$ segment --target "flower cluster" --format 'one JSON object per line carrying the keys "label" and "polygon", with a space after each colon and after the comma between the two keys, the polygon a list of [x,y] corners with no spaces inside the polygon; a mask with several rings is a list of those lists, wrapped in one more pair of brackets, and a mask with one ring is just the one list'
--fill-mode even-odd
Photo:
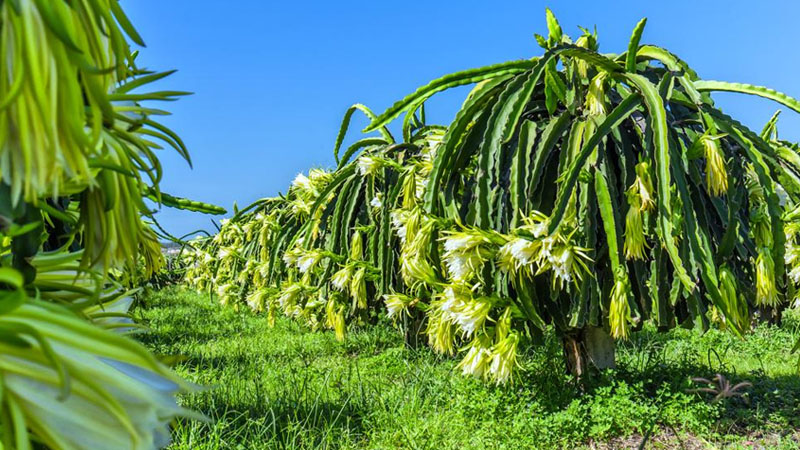
{"label": "flower cluster", "polygon": [[647,245],[646,239],[645,224],[648,212],[654,210],[655,202],[653,198],[653,187],[648,162],[640,162],[635,167],[636,177],[633,183],[626,192],[626,196],[628,203],[628,210],[625,221],[624,250],[627,259],[638,260],[644,259]]}
{"label": "flower cluster", "polygon": [[728,189],[728,177],[724,157],[720,143],[720,139],[726,135],[714,135],[706,133],[699,138],[704,151],[704,155],[706,160],[706,187],[709,194],[715,196],[720,196],[726,193]]}
{"label": "flower cluster", "polygon": [[319,197],[327,185],[333,178],[333,173],[320,169],[310,169],[308,176],[301,173],[297,175],[292,182],[290,190],[291,198],[290,206],[293,213],[298,216],[303,217],[307,217],[311,212],[312,207]]}
{"label": "flower cluster", "polygon": [[421,209],[417,207],[409,211],[402,209],[393,211],[391,216],[393,225],[401,242],[400,263],[402,276],[406,284],[411,287],[419,283],[436,284],[438,280],[434,269],[430,263],[429,257],[435,225],[434,221],[422,213]]}
{"label": "flower cluster", "polygon": [[403,313],[407,313],[408,308],[418,301],[414,298],[400,293],[392,293],[384,295],[384,300],[387,310],[387,317],[391,318],[395,318]]}
{"label": "flower cluster", "polygon": [[629,300],[630,292],[629,277],[625,270],[620,270],[615,275],[615,279],[611,294],[609,314],[609,323],[611,335],[615,338],[620,339],[627,339],[630,333],[631,311]]}
{"label": "flower cluster", "polygon": [[511,328],[511,311],[508,307],[498,320],[492,334],[481,332],[474,337],[470,343],[466,354],[458,366],[464,375],[470,375],[485,379],[492,379],[498,384],[504,384],[511,380],[514,369],[518,366],[517,355],[520,338],[520,333]]}
{"label": "flower cluster", "polygon": [[588,270],[584,261],[591,260],[587,254],[590,249],[575,245],[572,240],[575,230],[566,234],[559,229],[548,235],[548,217],[535,211],[531,216],[524,218],[525,224],[516,231],[515,236],[509,238],[506,244],[501,247],[498,254],[499,266],[509,273],[514,274],[521,271],[531,276],[535,276],[551,270],[553,274],[553,284],[558,283],[562,288],[566,283],[579,281]]}
{"label": "flower cluster", "polygon": [[774,254],[773,250],[774,242],[767,204],[763,188],[760,183],[753,167],[748,167],[745,180],[751,205],[750,220],[750,230],[756,246],[755,270],[756,276],[756,304],[760,306],[777,306],[780,302],[775,279]]}
{"label": "flower cluster", "polygon": [[442,239],[444,251],[443,259],[447,267],[448,274],[453,281],[459,283],[466,283],[473,279],[487,261],[491,260],[495,253],[494,244],[490,234],[474,228],[465,228],[460,231],[445,231]]}

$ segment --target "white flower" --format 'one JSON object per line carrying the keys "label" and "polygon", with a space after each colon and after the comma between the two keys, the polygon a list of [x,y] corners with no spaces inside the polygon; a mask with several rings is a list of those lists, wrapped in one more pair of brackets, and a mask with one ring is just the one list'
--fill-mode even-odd
{"label": "white flower", "polygon": [[299,173],[292,182],[292,186],[298,189],[305,191],[311,190],[312,187],[311,180],[303,174]]}
{"label": "white flower", "polygon": [[555,240],[553,236],[545,236],[541,241],[541,246],[539,258],[543,260],[551,260],[552,256],[552,250],[555,243]]}
{"label": "white flower", "polygon": [[515,332],[511,332],[508,336],[496,344],[492,349],[492,358],[490,370],[494,379],[497,384],[504,384],[511,378],[513,371],[517,364],[517,348],[519,340],[519,335]]}
{"label": "white flower", "polygon": [[470,233],[451,233],[446,237],[444,239],[444,248],[446,252],[466,252],[484,243],[485,241],[481,236]]}
{"label": "white flower", "polygon": [[259,312],[263,310],[265,303],[269,293],[263,289],[259,289],[254,291],[246,297],[246,302],[253,312]]}
{"label": "white flower", "polygon": [[331,178],[331,173],[323,169],[316,168],[309,171],[309,178],[312,183],[317,183],[317,185],[324,184],[328,182]]}
{"label": "white flower", "polygon": [[483,256],[485,249],[481,247],[490,241],[483,235],[476,231],[467,230],[462,232],[450,232],[442,239],[444,242],[443,246],[445,251],[443,258],[448,267],[448,271],[453,279],[457,281],[467,281],[474,276],[474,272],[483,265]]}
{"label": "white flower", "polygon": [[219,285],[217,288],[217,295],[222,298],[228,295],[228,292],[232,290],[233,286],[230,282],[225,284]]}
{"label": "white flower", "polygon": [[387,310],[387,317],[391,318],[404,311],[408,307],[412,300],[410,297],[400,294],[390,294],[384,295],[384,300],[386,304]]}
{"label": "white flower", "polygon": [[448,312],[451,318],[454,313],[464,306],[464,296],[459,294],[452,286],[448,286],[444,292],[444,299],[439,306],[442,311]]}
{"label": "white flower", "polygon": [[536,237],[538,238],[544,236],[548,233],[548,222],[544,221],[536,224],[531,227],[532,234]]}
{"label": "white flower", "polygon": [[415,193],[415,197],[420,200],[424,195],[426,188],[427,188],[429,179],[426,177],[417,177],[416,180]]}
{"label": "white flower", "polygon": [[795,284],[800,284],[800,266],[796,267],[795,267],[789,272],[789,276]]}
{"label": "white flower", "polygon": [[382,197],[382,193],[378,193],[370,202],[370,205],[375,208],[382,208],[383,206]]}
{"label": "white flower", "polygon": [[296,263],[298,268],[301,273],[307,273],[311,269],[317,264],[321,257],[321,253],[314,251],[310,251],[304,253],[298,257]]}
{"label": "white flower", "polygon": [[336,289],[343,292],[348,288],[352,273],[352,267],[346,266],[334,274],[331,279],[331,282]]}
{"label": "white flower", "polygon": [[473,333],[482,327],[488,317],[489,312],[491,308],[491,304],[488,300],[478,299],[463,304],[458,310],[454,312],[453,316],[455,320],[461,328],[467,338],[473,334]]}
{"label": "white flower", "polygon": [[464,281],[471,278],[473,271],[472,271],[470,258],[460,254],[453,254],[446,257],[446,263],[448,272],[453,279],[457,281]]}
{"label": "white flower", "polygon": [[396,210],[391,212],[391,216],[392,224],[396,231],[398,236],[403,244],[406,244],[407,232],[406,222],[408,219],[408,212],[403,210]]}
{"label": "white flower", "polygon": [[294,248],[285,252],[282,258],[287,266],[292,266],[296,264],[298,259],[300,255],[300,248]]}
{"label": "white flower", "polygon": [[370,175],[374,174],[376,171],[382,167],[382,162],[378,159],[373,157],[367,156],[361,156],[358,160],[357,164],[359,173],[363,176]]}
{"label": "white flower", "polygon": [[553,269],[557,277],[561,279],[563,283],[571,281],[572,253],[566,248],[562,248],[556,251],[556,255],[551,255],[550,261],[553,266]]}
{"label": "white flower", "polygon": [[298,197],[291,201],[292,212],[296,215],[306,215],[310,213],[313,205],[313,201],[305,198]]}
{"label": "white flower", "polygon": [[474,339],[467,354],[457,367],[461,369],[464,375],[472,375],[478,377],[485,377],[488,368],[492,357],[492,353],[490,349],[482,344],[478,339]]}
{"label": "white flower", "polygon": [[302,287],[297,284],[292,284],[282,291],[278,299],[278,302],[283,309],[288,313],[290,313],[296,305],[296,303],[302,291]]}
{"label": "white flower", "polygon": [[269,261],[265,261],[263,262],[257,266],[257,269],[260,275],[265,278],[269,276],[270,268]]}
{"label": "white flower", "polygon": [[512,256],[522,265],[526,265],[532,262],[536,251],[536,245],[532,242],[525,239],[518,238],[510,243],[509,249]]}

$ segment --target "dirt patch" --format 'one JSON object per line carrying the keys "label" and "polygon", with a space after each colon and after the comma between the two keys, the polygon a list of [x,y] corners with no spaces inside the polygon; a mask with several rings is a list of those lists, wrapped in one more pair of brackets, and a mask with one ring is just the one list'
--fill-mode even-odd
{"label": "dirt patch", "polygon": [[589,442],[587,448],[595,450],[640,449],[662,449],[703,450],[714,449],[739,448],[756,450],[769,449],[790,443],[800,447],[800,430],[793,430],[783,434],[775,433],[764,433],[758,432],[728,440],[708,440],[688,434],[676,434],[673,430],[665,429],[650,437],[644,442],[644,436],[637,434],[622,438],[615,438],[608,441],[598,442]]}

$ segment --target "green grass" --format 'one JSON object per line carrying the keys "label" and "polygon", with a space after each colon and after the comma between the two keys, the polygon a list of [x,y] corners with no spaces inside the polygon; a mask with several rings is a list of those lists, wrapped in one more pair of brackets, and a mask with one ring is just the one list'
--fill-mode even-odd
{"label": "green grass", "polygon": [[[703,334],[681,329],[663,335],[644,330],[618,349],[619,371],[605,373],[581,390],[564,372],[559,343],[549,335],[545,347],[522,357],[523,371],[512,386],[498,387],[456,374],[454,359],[438,357],[427,350],[412,351],[404,348],[399,332],[387,324],[350,333],[345,342],[337,342],[331,332],[312,332],[289,320],[279,319],[271,329],[265,317],[221,307],[206,295],[173,288],[145,295],[135,313],[151,330],[138,338],[160,355],[182,355],[176,366],[178,372],[206,389],[182,396],[182,404],[207,414],[210,422],[186,421],[176,424],[173,449],[352,448],[606,448],[637,447],[645,435],[649,437],[646,448],[752,448],[752,442],[767,448],[800,449],[800,379],[797,375],[797,357],[788,353],[800,334],[797,316],[786,317],[782,328],[761,326],[744,341],[715,330]],[[711,395],[689,392],[697,386],[689,377],[710,377],[719,372],[733,382],[748,381],[754,384],[741,395],[713,402]]]}

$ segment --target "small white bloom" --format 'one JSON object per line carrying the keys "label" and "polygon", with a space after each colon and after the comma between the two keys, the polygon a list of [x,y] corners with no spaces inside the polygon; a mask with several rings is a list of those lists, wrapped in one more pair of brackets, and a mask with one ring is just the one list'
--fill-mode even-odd
{"label": "small white bloom", "polygon": [[391,318],[406,310],[412,300],[411,298],[401,294],[388,294],[384,295],[384,299],[387,309],[387,317]]}
{"label": "small white bloom", "polygon": [[464,303],[453,315],[455,320],[467,337],[471,336],[484,325],[491,308],[491,302],[479,299]]}
{"label": "small white bloom", "polygon": [[375,208],[381,208],[383,207],[382,196],[382,195],[383,194],[379,193],[370,201],[370,205]]}
{"label": "small white bloom", "polygon": [[403,244],[405,245],[407,236],[407,231],[406,222],[408,218],[408,212],[401,210],[392,211],[391,216],[392,224],[396,231],[398,236]]}
{"label": "small white bloom", "polygon": [[350,280],[352,275],[352,268],[346,266],[334,274],[331,279],[331,282],[336,289],[340,291],[344,292],[349,285]]}
{"label": "small white bloom", "polygon": [[292,284],[282,291],[278,299],[278,302],[285,311],[290,312],[295,305],[297,300],[301,294],[302,288],[301,286],[296,284]]}
{"label": "small white bloom", "polygon": [[517,365],[517,348],[519,341],[519,335],[515,332],[513,332],[496,344],[492,349],[492,359],[490,369],[489,369],[494,379],[497,384],[503,384],[510,380],[514,369]]}
{"label": "small white bloom", "polygon": [[317,252],[313,251],[310,251],[305,253],[298,258],[296,263],[298,268],[301,273],[306,273],[315,266],[320,259],[321,255]]}
{"label": "small white bloom", "polygon": [[504,245],[513,258],[521,265],[527,265],[532,262],[536,251],[536,247],[534,243],[522,238],[517,238]]}
{"label": "small white bloom", "polygon": [[479,236],[467,233],[453,233],[444,239],[444,248],[446,252],[463,252],[468,251],[483,243],[483,239]]}
{"label": "small white bloom", "polygon": [[795,284],[800,284],[800,266],[794,268],[790,271],[789,276]]}
{"label": "small white bloom", "polygon": [[470,375],[478,377],[485,377],[488,368],[491,360],[492,354],[489,348],[485,346],[476,339],[472,344],[465,357],[457,367],[461,369],[464,375]]}
{"label": "small white bloom", "polygon": [[448,272],[453,279],[459,281],[463,281],[469,279],[472,274],[472,270],[469,258],[460,254],[454,254],[446,257],[446,263]]}
{"label": "small white bloom", "polygon": [[298,189],[303,190],[310,190],[312,187],[311,180],[303,174],[299,173],[292,182],[292,186]]}
{"label": "small white bloom", "polygon": [[290,251],[285,252],[282,258],[287,266],[291,266],[296,264],[297,260],[297,253],[292,250],[288,250]]}
{"label": "small white bloom", "polygon": [[328,182],[331,178],[331,173],[323,169],[316,168],[310,170],[308,177],[312,183],[324,184]]}
{"label": "small white bloom", "polygon": [[444,299],[440,305],[440,309],[445,312],[448,313],[448,317],[451,317],[464,306],[464,296],[457,292],[452,286],[448,286],[444,292]]}
{"label": "small white bloom", "polygon": [[380,160],[376,158],[368,156],[361,156],[358,160],[358,171],[362,176],[371,175],[377,172],[377,170],[381,168],[382,164]]}

